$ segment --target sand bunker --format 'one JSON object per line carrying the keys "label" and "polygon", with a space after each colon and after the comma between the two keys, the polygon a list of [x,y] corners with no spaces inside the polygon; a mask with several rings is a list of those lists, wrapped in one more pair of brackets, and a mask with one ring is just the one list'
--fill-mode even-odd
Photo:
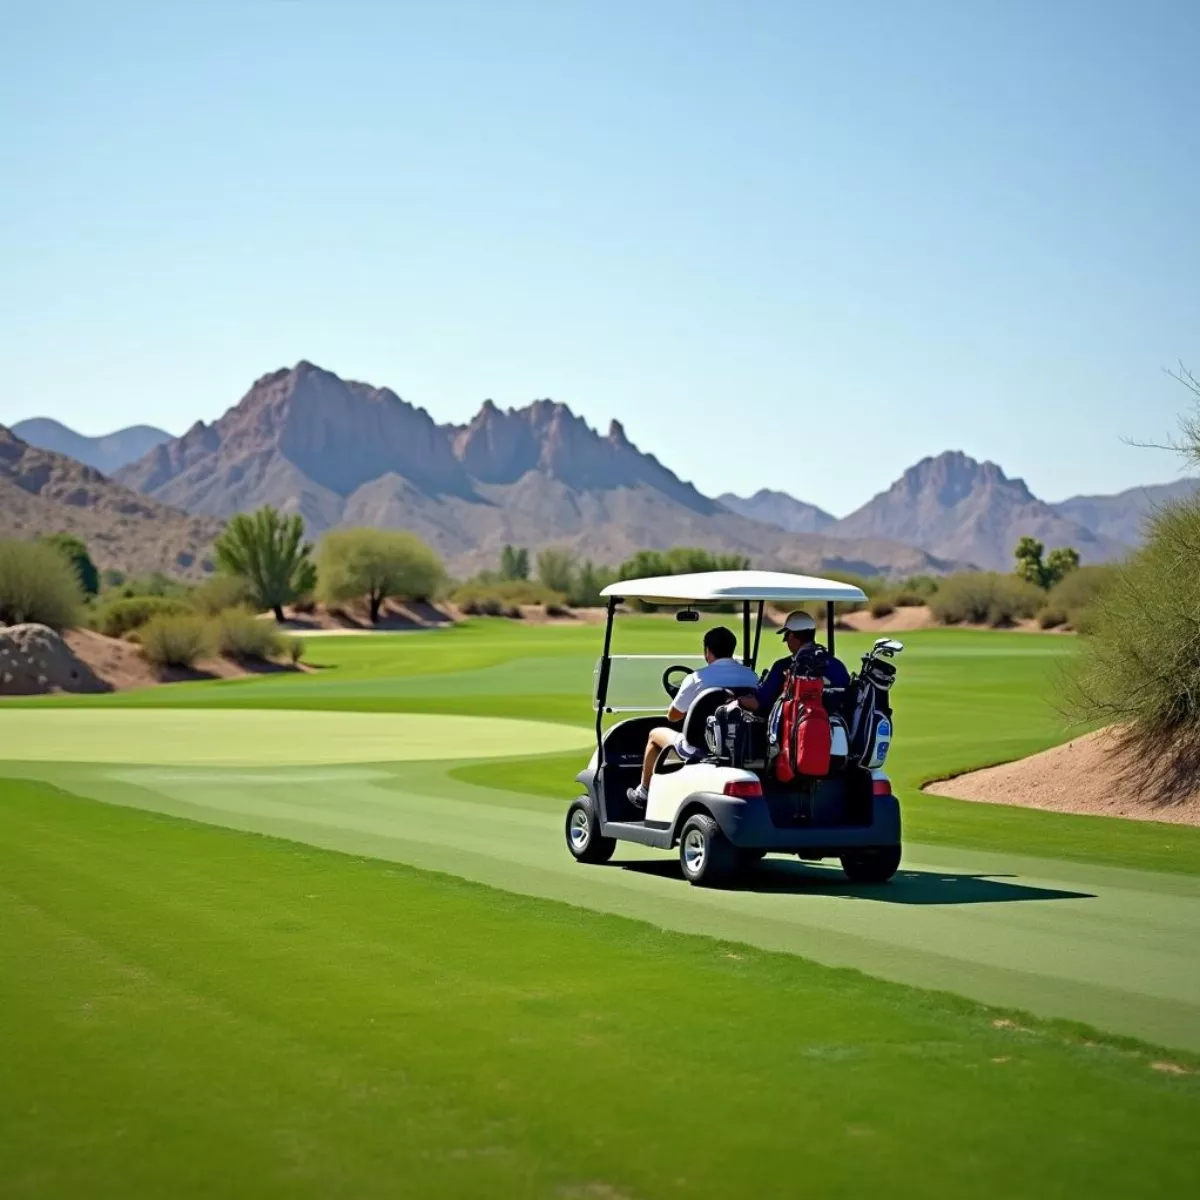
{"label": "sand bunker", "polygon": [[1111,734],[1105,729],[1021,760],[969,773],[929,785],[924,791],[957,799],[1025,806],[1057,811],[1196,825],[1200,823],[1200,787],[1183,802],[1164,806],[1134,794],[1122,781],[1122,762],[1114,756]]}

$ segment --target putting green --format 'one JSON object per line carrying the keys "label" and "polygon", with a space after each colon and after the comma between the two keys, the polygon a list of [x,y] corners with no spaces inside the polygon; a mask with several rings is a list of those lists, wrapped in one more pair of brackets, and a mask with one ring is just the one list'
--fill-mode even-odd
{"label": "putting green", "polygon": [[581,749],[591,742],[589,732],[561,725],[478,716],[451,717],[427,714],[236,710],[16,709],[5,712],[0,747],[0,761],[189,766],[252,766],[343,764],[501,757]]}

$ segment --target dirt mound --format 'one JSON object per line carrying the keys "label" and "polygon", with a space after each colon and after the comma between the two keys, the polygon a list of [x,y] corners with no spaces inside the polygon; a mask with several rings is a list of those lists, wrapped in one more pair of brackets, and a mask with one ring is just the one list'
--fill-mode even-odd
{"label": "dirt mound", "polygon": [[0,628],[0,695],[33,695],[54,692],[96,693],[112,690],[112,685],[96,674],[88,664],[77,657],[62,637],[46,626],[29,623]]}
{"label": "dirt mound", "polygon": [[927,786],[924,791],[957,799],[1035,807],[1055,811],[1120,817],[1200,826],[1200,787],[1182,802],[1166,804],[1156,800],[1152,789],[1144,787],[1141,791],[1128,781],[1142,775],[1117,749],[1111,731],[1101,730],[1022,760],[969,773]]}
{"label": "dirt mound", "polygon": [[124,640],[105,636],[92,630],[79,629],[70,631],[64,637],[70,650],[99,677],[113,688],[119,690],[152,685],[161,681],[161,676],[142,658],[138,645]]}
{"label": "dirt mound", "polygon": [[840,619],[846,628],[861,632],[904,632],[933,627],[937,625],[928,606],[908,606],[895,608],[892,613],[882,617],[875,617],[868,610],[846,613]]}

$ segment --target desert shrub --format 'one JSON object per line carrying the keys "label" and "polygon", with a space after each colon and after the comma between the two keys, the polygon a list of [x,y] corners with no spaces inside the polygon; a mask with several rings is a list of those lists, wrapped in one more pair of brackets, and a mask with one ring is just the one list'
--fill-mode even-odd
{"label": "desert shrub", "polygon": [[212,652],[212,646],[209,622],[196,613],[155,616],[138,630],[141,653],[147,662],[161,669],[169,667],[189,668]]}
{"label": "desert shrub", "polygon": [[270,622],[259,619],[246,609],[229,609],[217,615],[212,622],[212,643],[217,653],[236,662],[267,661],[284,656],[287,647],[284,639]]}
{"label": "desert shrub", "polygon": [[898,594],[904,595],[912,594],[920,598],[914,603],[924,604],[937,592],[941,580],[936,576],[925,574],[918,574],[904,579],[899,586]]}
{"label": "desert shrub", "polygon": [[552,603],[544,606],[544,612],[547,617],[552,618],[562,618],[570,616],[570,609],[564,605]]}
{"label": "desert shrub", "polygon": [[1117,574],[1117,567],[1108,566],[1083,566],[1069,573],[1050,590],[1046,606],[1061,610],[1066,613],[1066,621],[1078,630],[1085,631],[1090,627],[1093,609],[1102,595],[1113,583]]}
{"label": "desert shrub", "polygon": [[487,582],[472,580],[461,585],[451,593],[451,600],[465,612],[475,615],[500,615],[513,606],[530,605],[562,604],[565,600],[561,593],[552,591],[539,582],[528,580],[514,580]]}
{"label": "desert shrub", "polygon": [[891,600],[895,607],[918,607],[926,604],[933,593],[924,594],[918,591],[904,588],[892,594]]}
{"label": "desert shrub", "polygon": [[125,598],[121,597],[100,602],[92,611],[89,623],[94,630],[109,637],[123,637],[139,629],[156,617],[188,615],[194,611],[186,601],[164,596],[145,595]]}
{"label": "desert shrub", "polygon": [[219,573],[193,589],[189,598],[194,609],[203,616],[215,617],[229,609],[245,607],[249,601],[249,589],[244,579]]}
{"label": "desert shrub", "polygon": [[524,614],[519,605],[510,605],[505,611],[504,615],[511,619],[524,619]]}
{"label": "desert shrub", "polygon": [[377,623],[383,603],[389,598],[424,599],[434,593],[445,573],[437,554],[417,536],[407,531],[364,529],[333,530],[322,539],[318,552],[318,594],[328,604],[362,599],[366,602],[372,623]]}
{"label": "desert shrub", "polygon": [[0,542],[0,624],[40,623],[58,631],[75,627],[81,621],[84,599],[75,568],[59,551],[48,545],[3,538]]}
{"label": "desert shrub", "polygon": [[598,607],[606,603],[601,593],[604,588],[619,578],[617,571],[611,567],[599,566],[587,559],[576,571],[572,588],[567,597],[568,603],[574,607]]}
{"label": "desert shrub", "polygon": [[288,659],[292,666],[298,666],[302,660],[306,647],[302,639],[282,634]]}
{"label": "desert shrub", "polygon": [[1065,609],[1048,604],[1037,613],[1038,626],[1044,630],[1058,628],[1068,624],[1069,617]]}
{"label": "desert shrub", "polygon": [[90,556],[86,544],[77,536],[65,532],[46,536],[40,540],[63,555],[75,570],[82,591],[87,598],[92,598],[99,594],[100,586],[100,577],[99,572]]}
{"label": "desert shrub", "polygon": [[1200,639],[1198,613],[1200,590],[1200,497],[1164,508],[1149,518],[1145,545],[1117,569],[1092,605],[1092,631],[1084,637],[1071,690],[1073,715],[1083,721],[1118,725],[1118,737],[1141,774],[1128,782],[1166,803],[1193,792],[1200,775]]}
{"label": "desert shrub", "polygon": [[986,572],[970,573],[964,572],[946,578],[929,602],[935,619],[944,624],[974,623],[997,627],[1013,623],[1018,619],[1031,617],[1041,608],[1045,598],[1045,592],[1035,585],[1012,576]]}
{"label": "desert shrub", "polygon": [[538,553],[536,563],[538,581],[551,590],[568,596],[574,588],[576,573],[575,555],[569,550],[558,547],[549,547]]}
{"label": "desert shrub", "polygon": [[[106,572],[106,589],[100,598],[103,600],[149,596],[186,600],[192,590],[189,585],[159,572],[137,577],[125,577],[119,572]],[[110,576],[114,582],[109,582]]]}
{"label": "desert shrub", "polygon": [[878,618],[886,617],[894,612],[896,606],[892,596],[885,594],[871,600],[868,606],[868,610],[871,616]]}

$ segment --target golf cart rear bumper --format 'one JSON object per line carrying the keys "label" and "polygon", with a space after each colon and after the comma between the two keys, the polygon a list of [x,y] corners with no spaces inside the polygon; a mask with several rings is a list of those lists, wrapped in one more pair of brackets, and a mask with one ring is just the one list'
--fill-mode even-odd
{"label": "golf cart rear bumper", "polygon": [[838,856],[843,853],[860,849],[899,846],[901,842],[901,822],[898,800],[892,795],[873,797],[871,822],[865,825],[843,826],[777,826],[772,819],[770,806],[765,798],[740,799],[713,793],[697,793],[690,797],[685,810],[695,803],[702,804],[717,822],[730,842],[742,849],[804,854],[814,858]]}

